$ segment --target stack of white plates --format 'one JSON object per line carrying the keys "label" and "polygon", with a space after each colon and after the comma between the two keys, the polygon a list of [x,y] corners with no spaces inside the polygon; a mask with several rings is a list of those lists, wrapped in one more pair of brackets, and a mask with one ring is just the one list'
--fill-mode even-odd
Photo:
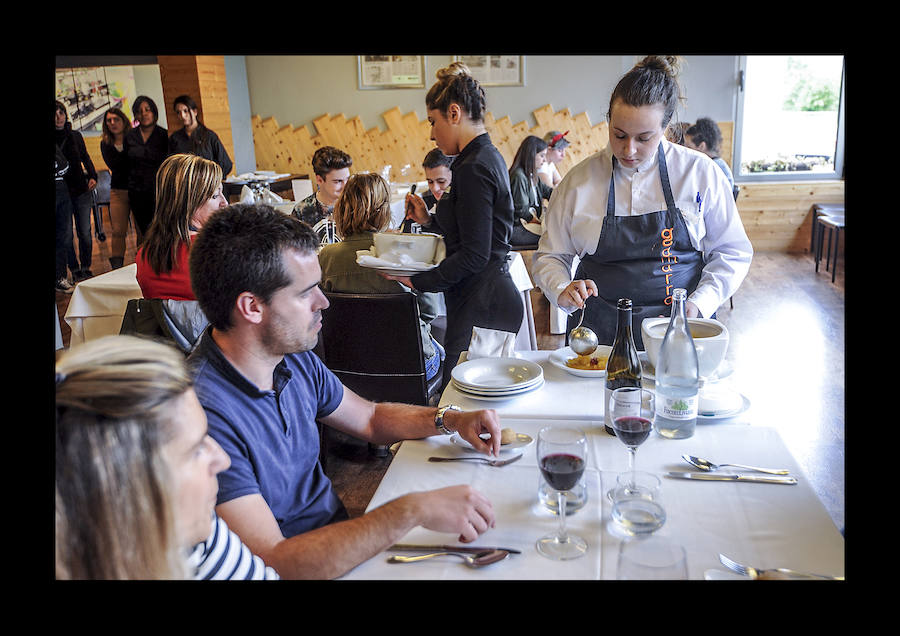
{"label": "stack of white plates", "polygon": [[452,383],[457,390],[475,399],[492,400],[503,400],[532,391],[543,385],[543,368],[535,362],[516,358],[479,358],[479,359],[467,361],[455,367],[451,373]]}

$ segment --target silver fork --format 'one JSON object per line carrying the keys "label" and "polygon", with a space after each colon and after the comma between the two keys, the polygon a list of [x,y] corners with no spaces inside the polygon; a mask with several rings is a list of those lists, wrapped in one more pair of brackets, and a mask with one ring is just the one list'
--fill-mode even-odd
{"label": "silver fork", "polygon": [[748,576],[752,579],[757,579],[762,577],[765,573],[776,572],[794,577],[820,579],[833,580],[844,580],[844,576],[834,576],[817,574],[800,572],[784,568],[760,569],[738,563],[734,561],[722,554],[719,554],[719,559],[721,563],[729,569],[743,576]]}
{"label": "silver fork", "polygon": [[501,460],[499,459],[490,459],[478,457],[440,457],[432,456],[428,458],[428,461],[434,462],[453,461],[476,461],[483,462],[496,467],[503,466],[515,462],[522,458],[523,454],[519,454],[510,458]]}

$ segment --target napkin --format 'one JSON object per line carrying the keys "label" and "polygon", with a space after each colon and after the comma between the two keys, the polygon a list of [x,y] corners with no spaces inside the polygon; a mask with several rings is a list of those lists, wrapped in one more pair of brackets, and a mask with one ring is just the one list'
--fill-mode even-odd
{"label": "napkin", "polygon": [[531,233],[539,236],[543,234],[544,228],[543,224],[526,222],[524,219],[519,219],[522,225],[525,229]]}
{"label": "napkin", "polygon": [[516,334],[509,332],[474,326],[471,339],[467,353],[467,360],[488,357],[515,357],[515,346]]}

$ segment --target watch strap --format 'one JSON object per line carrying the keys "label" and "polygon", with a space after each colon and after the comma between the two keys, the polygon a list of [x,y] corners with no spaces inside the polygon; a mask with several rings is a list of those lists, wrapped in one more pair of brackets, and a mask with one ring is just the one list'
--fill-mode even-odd
{"label": "watch strap", "polygon": [[438,409],[434,419],[436,429],[445,435],[452,435],[454,431],[450,431],[444,424],[444,416],[447,410],[452,410],[461,412],[462,410],[460,407],[452,404],[448,404],[443,406],[438,407]]}

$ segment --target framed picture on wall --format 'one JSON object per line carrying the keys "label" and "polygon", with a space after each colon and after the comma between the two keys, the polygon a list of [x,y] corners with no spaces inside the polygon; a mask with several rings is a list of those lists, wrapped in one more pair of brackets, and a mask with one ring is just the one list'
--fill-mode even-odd
{"label": "framed picture on wall", "polygon": [[358,80],[360,89],[409,88],[425,88],[425,57],[413,55],[363,55],[358,57]]}
{"label": "framed picture on wall", "polygon": [[484,86],[525,86],[525,56],[517,55],[461,55],[452,57],[454,61],[461,61],[467,65],[475,78]]}
{"label": "framed picture on wall", "polygon": [[131,115],[131,106],[136,96],[133,66],[111,66],[56,69],[56,99],[65,105],[73,129],[79,131],[88,136],[100,135],[102,131],[102,123],[106,110],[113,107],[122,109],[130,119]]}

